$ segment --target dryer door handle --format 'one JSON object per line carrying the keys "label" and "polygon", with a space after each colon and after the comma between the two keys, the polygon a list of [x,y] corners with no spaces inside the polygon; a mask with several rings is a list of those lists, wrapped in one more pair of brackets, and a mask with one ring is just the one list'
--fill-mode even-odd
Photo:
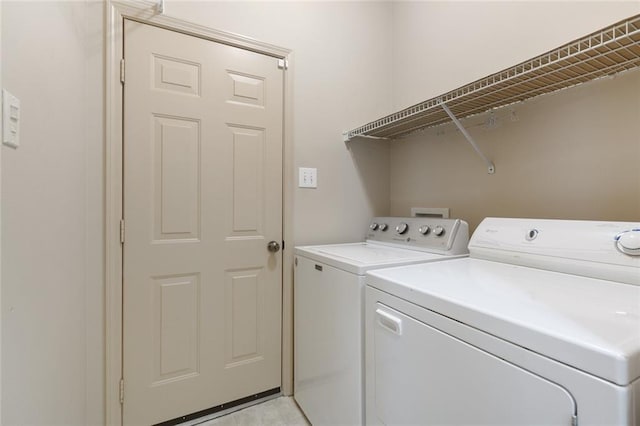
{"label": "dryer door handle", "polygon": [[377,324],[393,333],[398,335],[402,335],[402,320],[399,318],[381,309],[376,309],[376,320]]}

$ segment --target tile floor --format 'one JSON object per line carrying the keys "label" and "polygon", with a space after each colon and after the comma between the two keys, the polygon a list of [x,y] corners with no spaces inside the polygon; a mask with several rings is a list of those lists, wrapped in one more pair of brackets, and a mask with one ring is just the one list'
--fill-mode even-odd
{"label": "tile floor", "polygon": [[310,424],[301,411],[292,397],[280,397],[214,419],[200,424],[199,426],[310,426]]}

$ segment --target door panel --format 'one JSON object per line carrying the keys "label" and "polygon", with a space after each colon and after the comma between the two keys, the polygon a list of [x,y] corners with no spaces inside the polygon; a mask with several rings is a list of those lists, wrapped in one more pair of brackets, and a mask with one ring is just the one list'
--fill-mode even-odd
{"label": "door panel", "polygon": [[281,386],[281,253],[267,252],[267,242],[282,240],[282,72],[274,58],[167,30],[125,20],[124,149],[124,217],[126,225],[123,288],[123,362],[125,385],[124,424],[152,424],[186,415]]}
{"label": "door panel", "polygon": [[201,63],[187,61],[178,58],[165,56],[157,54],[153,54],[154,61],[153,66],[153,80],[155,89],[161,89],[200,96]]}
{"label": "door panel", "polygon": [[264,171],[262,166],[264,155],[264,129],[251,129],[229,126],[229,130],[232,134],[233,146],[233,233],[248,233],[259,234],[263,227],[263,220],[264,190],[261,183],[265,181]]}
{"label": "door panel", "polygon": [[156,240],[171,239],[198,238],[200,203],[200,186],[199,182],[200,170],[199,155],[200,151],[199,122],[192,120],[172,118],[155,115],[153,160],[155,164],[154,175],[154,187],[159,192],[154,196],[156,204],[155,208]]}
{"label": "door panel", "polygon": [[261,347],[259,340],[260,331],[259,327],[262,319],[259,311],[258,302],[261,296],[259,285],[261,270],[229,271],[226,290],[227,296],[226,322],[227,326],[226,335],[227,340],[226,367],[232,368],[239,364],[262,360]]}
{"label": "door panel", "polygon": [[155,340],[158,346],[154,348],[154,372],[153,385],[160,385],[163,381],[179,379],[198,374],[199,354],[199,340],[197,323],[198,319],[198,305],[199,277],[194,275],[171,277],[161,277],[155,278],[154,311]]}

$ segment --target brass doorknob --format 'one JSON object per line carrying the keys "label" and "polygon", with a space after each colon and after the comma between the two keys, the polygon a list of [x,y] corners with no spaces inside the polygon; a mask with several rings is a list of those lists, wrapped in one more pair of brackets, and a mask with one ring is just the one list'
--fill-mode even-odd
{"label": "brass doorknob", "polygon": [[274,241],[270,241],[267,246],[268,250],[269,251],[273,253],[278,252],[280,249],[280,245],[278,242]]}

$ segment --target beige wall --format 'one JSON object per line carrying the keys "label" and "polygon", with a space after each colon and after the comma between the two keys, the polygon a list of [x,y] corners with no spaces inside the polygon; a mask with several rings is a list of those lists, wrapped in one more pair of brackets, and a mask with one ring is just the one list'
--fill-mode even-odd
{"label": "beige wall", "polygon": [[[501,125],[491,130],[484,126],[487,114],[463,122],[485,153],[496,165],[496,175],[488,175],[484,163],[452,125],[431,129],[391,143],[391,214],[407,215],[414,206],[451,208],[451,215],[468,220],[472,229],[486,216],[540,217],[575,219],[637,220],[640,216],[640,96],[640,72],[617,77],[514,106],[519,121],[511,122],[510,108],[496,111]],[[399,2],[394,10],[394,104],[398,107],[417,103],[539,54],[629,16],[640,12],[639,2]]]}
{"label": "beige wall", "polygon": [[2,1],[2,63],[3,85],[21,100],[21,146],[16,150],[2,147],[2,389],[2,424],[44,424],[75,425],[100,424],[103,418],[104,328],[102,245],[103,241],[102,202],[103,198],[102,81],[103,6],[99,3],[73,2],[20,2]]}
{"label": "beige wall", "polygon": [[400,109],[436,96],[526,60],[630,16],[640,13],[640,2],[633,0],[581,1],[577,0],[549,1],[476,1],[399,1],[394,4],[393,25],[394,46],[393,55],[393,101],[395,109]]}

